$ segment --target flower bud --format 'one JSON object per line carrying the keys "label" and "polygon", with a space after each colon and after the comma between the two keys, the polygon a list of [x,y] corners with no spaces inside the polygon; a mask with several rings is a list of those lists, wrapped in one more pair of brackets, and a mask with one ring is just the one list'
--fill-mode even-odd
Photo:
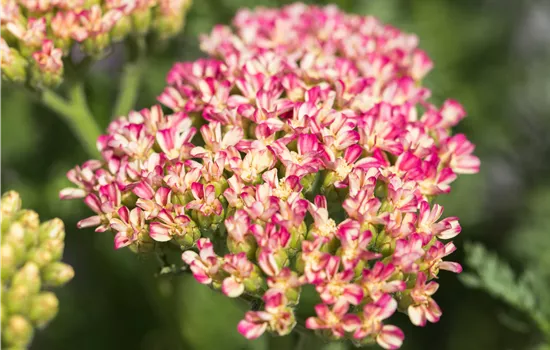
{"label": "flower bud", "polygon": [[39,240],[41,243],[45,242],[49,240],[63,240],[65,236],[64,225],[60,219],[56,218],[45,222],[40,225],[39,232]]}
{"label": "flower bud", "polygon": [[153,24],[153,26],[162,40],[173,36],[183,29],[187,12],[192,2],[191,0],[160,0],[158,6],[155,10],[155,18]]}
{"label": "flower bud", "polygon": [[4,236],[2,237],[3,243],[9,245],[13,251],[13,256],[15,260],[13,265],[19,265],[24,261],[25,255],[27,251],[24,239],[25,237],[25,230],[23,226],[20,222],[14,222],[8,229]]}
{"label": "flower bud", "polygon": [[148,8],[144,9],[140,9],[133,12],[132,18],[132,22],[134,27],[138,34],[144,34],[148,32],[151,25],[152,19],[152,11]]}
{"label": "flower bud", "polygon": [[36,263],[41,268],[51,263],[51,262],[58,261],[62,256],[64,248],[64,240],[49,240],[41,245],[40,247],[31,249],[28,254],[28,260]]}
{"label": "flower bud", "polygon": [[2,220],[9,220],[16,213],[21,209],[21,199],[18,193],[14,191],[10,191],[2,195],[1,202],[1,208]]}
{"label": "flower bud", "polygon": [[39,267],[34,262],[28,262],[13,275],[11,286],[12,288],[22,286],[29,290],[29,293],[33,294],[38,292],[41,286],[40,273]]}
{"label": "flower bud", "polygon": [[33,297],[31,302],[31,306],[29,314],[29,318],[37,327],[42,328],[53,319],[56,315],[58,311],[59,306],[59,302],[57,298],[54,293],[50,292],[43,292]]}
{"label": "flower bud", "polygon": [[138,253],[148,253],[154,251],[155,247],[155,241],[151,239],[151,238],[148,233],[149,232],[140,232],[139,236],[138,234],[138,239],[132,243],[129,247],[133,252]]}
{"label": "flower bud", "polygon": [[60,286],[66,283],[74,277],[74,271],[72,267],[64,263],[59,262],[55,262],[43,268],[42,275],[43,281],[46,285],[53,286]]}
{"label": "flower bud", "polygon": [[131,31],[132,29],[132,23],[131,18],[127,16],[124,16],[118,20],[114,26],[110,33],[113,42],[119,42],[125,39]]}
{"label": "flower bud", "polygon": [[200,228],[192,221],[186,227],[182,236],[177,235],[173,236],[172,242],[179,246],[183,249],[188,249],[194,246],[197,241],[201,236]]}
{"label": "flower bud", "polygon": [[15,49],[7,46],[6,42],[2,39],[0,43],[1,65],[2,79],[6,79],[15,83],[21,83],[26,81],[27,75],[26,69],[28,64],[27,60]]}
{"label": "flower bud", "polygon": [[26,347],[32,339],[34,331],[32,326],[30,322],[21,315],[12,315],[7,322],[6,327],[2,329],[2,343],[10,347]]}
{"label": "flower bud", "polygon": [[2,284],[10,280],[16,269],[16,254],[15,250],[12,245],[6,244],[8,243],[4,243],[0,246],[1,268],[1,278]]}
{"label": "flower bud", "polygon": [[231,235],[228,235],[227,242],[227,246],[230,252],[236,254],[242,252],[246,253],[247,257],[251,259],[254,257],[257,249],[257,243],[255,238],[251,235],[246,235],[242,241],[238,241],[234,239]]}
{"label": "flower bud", "polygon": [[3,293],[3,297],[9,313],[12,314],[18,313],[19,314],[26,314],[30,307],[30,299],[33,294],[26,285],[21,285],[17,286],[11,286],[9,290]]}

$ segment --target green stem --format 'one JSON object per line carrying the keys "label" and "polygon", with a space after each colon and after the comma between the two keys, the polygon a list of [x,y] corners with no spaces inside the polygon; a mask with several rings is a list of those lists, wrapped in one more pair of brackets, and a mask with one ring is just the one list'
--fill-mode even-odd
{"label": "green stem", "polygon": [[99,155],[96,144],[97,139],[100,134],[100,129],[88,108],[84,91],[84,87],[80,82],[70,87],[68,96],[68,100],[60,96],[53,91],[47,89],[43,90],[41,97],[43,104],[62,117],[73,131],[89,155],[95,157]]}
{"label": "green stem", "polygon": [[146,45],[145,40],[142,36],[129,39],[126,43],[126,51],[130,59],[125,63],[120,81],[118,94],[112,116],[114,118],[127,115],[134,107],[139,94],[140,83],[146,64]]}
{"label": "green stem", "polygon": [[129,62],[125,65],[120,82],[119,88],[119,92],[112,116],[115,118],[121,116],[127,115],[134,107],[138,97],[141,78],[145,65],[143,58],[139,58],[134,62]]}

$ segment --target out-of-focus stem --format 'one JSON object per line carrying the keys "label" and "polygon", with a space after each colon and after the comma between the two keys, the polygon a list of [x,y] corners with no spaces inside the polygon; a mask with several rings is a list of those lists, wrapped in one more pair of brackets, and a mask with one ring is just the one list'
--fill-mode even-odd
{"label": "out-of-focus stem", "polygon": [[143,58],[140,58],[136,61],[127,63],[124,68],[120,82],[118,96],[112,115],[113,118],[126,115],[134,108],[139,92],[141,78],[145,64]]}
{"label": "out-of-focus stem", "polygon": [[121,116],[127,115],[134,107],[139,94],[141,80],[146,64],[146,45],[143,37],[136,38],[133,38],[127,41],[126,48],[127,53],[131,58],[125,63],[119,85],[119,90],[112,116],[114,118]]}
{"label": "out-of-focus stem", "polygon": [[96,142],[100,134],[100,129],[89,109],[87,104],[83,85],[79,82],[70,87],[68,94],[68,99],[63,98],[53,91],[48,89],[43,90],[41,97],[42,103],[64,119],[80,141],[82,145],[90,156],[95,157],[99,155]]}

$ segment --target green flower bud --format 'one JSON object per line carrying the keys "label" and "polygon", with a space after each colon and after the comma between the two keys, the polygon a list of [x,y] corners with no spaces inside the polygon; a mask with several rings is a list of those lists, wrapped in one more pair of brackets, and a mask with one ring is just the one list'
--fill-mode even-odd
{"label": "green flower bud", "polygon": [[2,221],[6,220],[7,221],[17,213],[21,208],[21,199],[18,193],[14,191],[10,191],[2,195],[1,202],[1,207]]}
{"label": "green flower bud", "polygon": [[11,285],[12,289],[16,287],[23,286],[32,294],[37,293],[40,289],[41,285],[40,274],[40,270],[37,264],[32,262],[28,262],[14,274]]}
{"label": "green flower bud", "polygon": [[16,254],[15,250],[12,245],[6,244],[8,243],[4,243],[0,246],[1,268],[1,278],[2,284],[10,280],[16,270]]}
{"label": "green flower bud", "polygon": [[28,62],[18,51],[13,48],[9,48],[8,54],[9,58],[2,61],[1,69],[2,75],[2,79],[8,80],[17,83],[24,83],[27,78],[27,74],[26,70],[27,68]]}
{"label": "green flower bud", "polygon": [[32,298],[30,311],[29,314],[29,318],[37,327],[42,328],[53,319],[56,315],[58,311],[59,306],[59,302],[57,298],[54,293],[50,292],[44,292],[39,294]]}
{"label": "green flower bud", "polygon": [[108,33],[102,33],[92,37],[86,39],[82,44],[83,51],[87,54],[91,56],[99,57],[104,53],[106,48],[110,45],[111,41]]}
{"label": "green flower bud", "polygon": [[154,251],[156,244],[154,240],[150,237],[147,231],[141,231],[138,236],[138,239],[129,246],[129,249],[136,253],[149,253],[153,251]]}
{"label": "green flower bud", "polygon": [[26,246],[24,241],[25,235],[25,230],[22,224],[18,222],[15,222],[8,228],[6,233],[3,238],[2,236],[3,244],[9,244],[13,250],[13,255],[15,259],[15,265],[19,265],[23,263],[27,251]]}
{"label": "green flower bud", "polygon": [[110,33],[113,42],[119,42],[123,40],[130,33],[132,29],[132,23],[131,18],[127,16],[122,16],[124,17],[120,18],[114,26]]}
{"label": "green flower bud", "polygon": [[9,346],[14,346],[25,347],[29,344],[32,339],[33,335],[33,328],[30,322],[21,315],[12,315],[9,319],[5,328],[2,332],[2,342]]}
{"label": "green flower bud", "polygon": [[74,271],[72,267],[64,263],[59,262],[55,262],[43,268],[42,275],[43,281],[46,285],[53,286],[60,286],[66,283],[74,277]]}
{"label": "green flower bud", "polygon": [[45,242],[51,240],[63,240],[65,237],[64,224],[60,219],[56,218],[51,220],[50,220],[41,224],[39,230],[39,238],[38,236],[40,242]]}
{"label": "green flower bud", "polygon": [[51,240],[42,244],[40,247],[31,249],[27,256],[28,260],[36,263],[41,268],[51,263],[52,262],[57,261],[61,258],[64,248],[64,240]]}
{"label": "green flower bud", "polygon": [[26,247],[29,247],[37,243],[38,235],[38,230],[40,223],[38,214],[31,210],[27,210],[25,209],[20,211],[16,216],[17,222],[21,224],[24,230],[23,240]]}
{"label": "green flower bud", "polygon": [[26,285],[21,285],[17,286],[13,286],[6,292],[2,296],[4,300],[3,301],[7,307],[8,312],[11,314],[19,313],[17,314],[26,314],[30,307],[30,299],[33,294]]}
{"label": "green flower bud", "polygon": [[248,259],[253,259],[256,253],[257,247],[257,242],[253,235],[246,235],[243,242],[236,241],[229,235],[227,241],[227,246],[230,252],[236,254],[242,252],[246,253]]}
{"label": "green flower bud", "polygon": [[152,22],[152,12],[149,8],[141,10],[138,10],[132,13],[132,22],[135,30],[140,34],[145,34],[148,32]]}

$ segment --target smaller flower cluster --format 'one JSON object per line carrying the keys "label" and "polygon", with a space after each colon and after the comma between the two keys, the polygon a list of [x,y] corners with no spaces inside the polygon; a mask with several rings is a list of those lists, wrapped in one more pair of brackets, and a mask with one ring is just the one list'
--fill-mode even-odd
{"label": "smaller flower cluster", "polygon": [[40,224],[37,214],[33,211],[21,209],[21,201],[19,195],[12,191],[4,194],[1,200],[1,243],[0,247],[1,263],[1,281],[2,285],[1,302],[1,340],[2,348],[16,349],[27,348],[31,343],[35,328],[43,328],[56,316],[58,309],[58,300],[55,294],[48,289],[61,286],[73,278],[74,272],[71,266],[60,262],[63,254],[65,233],[63,222],[57,218]]}
{"label": "smaller flower cluster", "polygon": [[0,51],[2,63],[2,79],[22,83],[27,81],[36,86],[56,86],[62,81],[64,72],[63,57],[68,56],[72,47],[77,43],[85,54],[95,57],[100,56],[112,43],[121,41],[131,35],[144,35],[151,31],[156,33],[162,40],[174,35],[182,29],[191,0],[107,0],[95,1],[73,0],[1,0],[1,28]]}

